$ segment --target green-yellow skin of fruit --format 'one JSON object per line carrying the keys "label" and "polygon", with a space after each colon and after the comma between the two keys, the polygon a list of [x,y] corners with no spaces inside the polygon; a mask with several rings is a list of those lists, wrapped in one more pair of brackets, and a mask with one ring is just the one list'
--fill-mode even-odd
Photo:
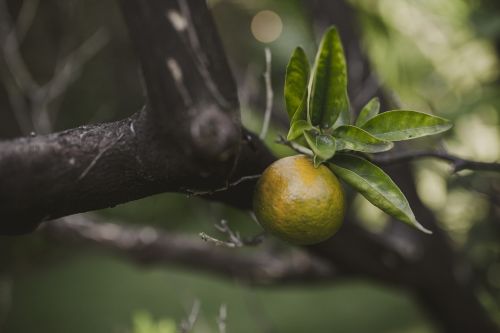
{"label": "green-yellow skin of fruit", "polygon": [[255,214],[262,227],[272,234],[290,243],[300,245],[309,245],[321,242],[333,236],[338,230],[342,224],[345,211],[345,203],[344,194],[340,183],[335,175],[324,165],[315,168],[310,158],[304,155],[297,155],[281,159],[272,164],[264,171],[257,184],[254,195],[253,204]]}

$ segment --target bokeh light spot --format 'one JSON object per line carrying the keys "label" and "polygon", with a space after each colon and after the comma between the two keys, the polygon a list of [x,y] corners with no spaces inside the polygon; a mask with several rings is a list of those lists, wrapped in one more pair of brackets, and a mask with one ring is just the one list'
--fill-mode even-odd
{"label": "bokeh light spot", "polygon": [[274,41],[279,38],[282,32],[283,28],[283,24],[281,18],[278,14],[273,11],[269,10],[264,10],[257,13],[253,18],[251,24],[251,31],[254,37],[259,41],[263,43],[270,43]]}

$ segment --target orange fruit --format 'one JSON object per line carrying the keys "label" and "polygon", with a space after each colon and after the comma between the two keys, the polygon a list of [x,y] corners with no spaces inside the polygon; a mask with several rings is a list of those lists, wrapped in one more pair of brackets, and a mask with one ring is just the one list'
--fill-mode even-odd
{"label": "orange fruit", "polygon": [[253,199],[253,207],[257,219],[264,229],[276,236],[288,242],[299,245],[308,245],[321,242],[331,237],[340,227],[344,218],[345,202],[343,190],[336,176],[324,165],[315,168],[311,159],[303,154],[284,158],[275,162],[265,170],[257,183]]}

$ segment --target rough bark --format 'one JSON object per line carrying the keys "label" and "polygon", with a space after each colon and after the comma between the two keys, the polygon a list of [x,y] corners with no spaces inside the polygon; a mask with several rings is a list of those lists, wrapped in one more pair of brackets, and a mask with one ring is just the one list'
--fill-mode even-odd
{"label": "rough bark", "polygon": [[[230,181],[246,175],[259,174],[273,159],[267,148],[254,138],[250,146],[247,139],[237,139],[242,142],[239,162],[233,171],[233,160],[208,159],[204,156],[191,154],[170,136],[157,132],[157,125],[146,109],[129,118],[118,122],[83,127],[45,136],[23,138],[0,142],[0,210],[2,217],[0,224],[0,234],[20,234],[32,231],[40,222],[67,215],[114,206],[118,204],[163,192],[175,192],[190,193],[224,187]],[[219,194],[213,199],[226,200],[240,207],[249,197],[252,181],[226,193]],[[251,138],[252,134],[244,134]]]}
{"label": "rough bark", "polygon": [[[3,217],[0,223],[0,234],[19,234],[32,231],[41,221],[79,212],[103,208],[165,191],[189,192],[204,191],[222,187],[237,175],[236,162],[238,158],[246,164],[238,164],[244,172],[259,173],[270,159],[254,158],[259,154],[266,154],[266,149],[250,149],[241,144],[251,135],[241,130],[236,88],[219,41],[215,27],[205,2],[122,0],[121,4],[132,39],[140,56],[149,103],[147,108],[122,121],[77,128],[59,133],[0,142],[0,211]],[[254,148],[259,144],[251,142]]]}

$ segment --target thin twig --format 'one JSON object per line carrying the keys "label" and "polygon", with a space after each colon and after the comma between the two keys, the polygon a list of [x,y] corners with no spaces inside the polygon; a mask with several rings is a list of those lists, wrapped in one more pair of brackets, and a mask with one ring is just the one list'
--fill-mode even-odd
{"label": "thin twig", "polygon": [[234,243],[220,240],[209,235],[203,232],[200,232],[199,235],[202,240],[209,243],[213,243],[216,246],[231,248],[233,248],[237,247]]}
{"label": "thin twig", "polygon": [[180,333],[187,333],[192,332],[193,329],[199,314],[201,302],[197,299],[195,299],[191,308],[191,310],[187,318],[183,320],[182,321],[180,325]]}
{"label": "thin twig", "polygon": [[496,162],[479,162],[461,158],[445,152],[433,151],[419,151],[415,152],[406,152],[392,155],[371,157],[373,161],[381,165],[387,165],[411,162],[414,160],[424,158],[436,158],[450,163],[453,168],[453,172],[457,172],[462,170],[493,171],[500,172],[500,163]]}
{"label": "thin twig", "polygon": [[312,151],[312,150],[309,149],[294,142],[286,140],[281,134],[276,141],[276,143],[285,145],[289,147],[295,151],[301,154],[307,155],[312,157],[314,155]]}
{"label": "thin twig", "polygon": [[253,96],[257,95],[258,87],[258,83],[253,73],[257,70],[255,69],[256,65],[252,63],[246,67],[242,80],[241,84],[238,84],[238,94],[240,102],[242,109],[246,109],[249,108],[251,99]]}
{"label": "thin twig", "polygon": [[58,64],[55,69],[53,77],[41,87],[35,91],[31,97],[32,103],[32,116],[35,127],[40,132],[51,132],[53,120],[57,118],[57,109],[54,105],[51,110],[47,107],[59,97],[64,94],[71,85],[80,76],[83,66],[90,60],[106,45],[109,39],[107,31],[102,28],[98,30],[78,47],[62,60]]}
{"label": "thin twig", "polygon": [[258,175],[254,175],[244,176],[240,178],[233,182],[226,184],[224,187],[208,190],[207,191],[190,189],[185,189],[189,196],[190,195],[196,196],[199,195],[210,195],[219,192],[227,191],[230,188],[238,185],[241,183],[248,181],[259,179],[261,175],[259,173]]}
{"label": "thin twig", "polygon": [[2,75],[2,81],[8,96],[9,102],[12,108],[13,113],[16,121],[22,134],[26,136],[33,130],[33,125],[29,115],[27,102],[22,92],[18,88],[16,84],[10,76],[6,75]]}
{"label": "thin twig", "polygon": [[215,228],[221,232],[221,233],[226,234],[229,238],[229,242],[235,244],[235,247],[241,247],[244,245],[241,239],[239,232],[233,232],[229,226],[226,220],[222,220],[221,219],[220,224],[215,224]]}
{"label": "thin twig", "polygon": [[30,96],[40,87],[33,77],[27,65],[24,61],[20,50],[20,46],[17,38],[15,28],[11,30],[4,42],[3,49],[3,56],[8,69],[20,90],[22,90],[25,95]]}
{"label": "thin twig", "polygon": [[215,224],[216,229],[225,234],[227,234],[231,242],[236,243],[237,247],[248,246],[254,246],[258,245],[262,243],[266,234],[264,231],[254,236],[249,237],[241,238],[239,232],[234,232],[229,226],[228,222],[225,220],[221,220],[220,224]]}
{"label": "thin twig", "polygon": [[[4,77],[3,81],[8,88],[9,99],[13,107],[17,122],[25,135],[30,127],[34,127],[38,133],[47,133],[52,131],[53,119],[56,113],[50,114],[49,105],[57,98],[62,95],[81,72],[81,68],[107,44],[108,36],[104,29],[100,29],[56,66],[53,77],[43,85],[38,84],[23,58],[20,45],[30,28],[36,15],[40,0],[24,0],[16,22],[12,22],[5,0],[0,0],[0,30],[9,32],[0,36],[0,40],[3,44],[2,48],[4,61],[15,85],[11,85]],[[29,100],[29,111],[26,103],[20,103],[22,99]],[[25,124],[31,113],[31,126]]]}
{"label": "thin twig", "polygon": [[226,333],[226,328],[227,312],[227,308],[226,304],[221,304],[220,308],[219,309],[219,315],[218,313],[217,321],[219,333]]}
{"label": "thin twig", "polygon": [[3,68],[0,68],[0,74],[8,95],[9,100],[15,117],[21,131],[25,135],[31,132],[34,126],[30,118],[28,102],[29,96],[39,88],[22,57],[20,49],[20,43],[32,23],[38,4],[38,0],[24,0],[16,23],[14,22],[9,12],[7,4],[5,0],[0,0],[0,37],[1,53],[4,64]]}
{"label": "thin twig", "polygon": [[42,87],[42,94],[47,96],[47,100],[52,100],[64,93],[69,86],[75,79],[79,75],[84,64],[94,57],[109,41],[109,37],[106,29],[101,28],[74,50],[57,65],[53,78]]}
{"label": "thin twig", "polygon": [[237,248],[245,246],[255,246],[261,244],[265,236],[265,231],[255,236],[249,237],[242,239],[239,233],[232,230],[229,226],[226,220],[221,220],[220,224],[215,224],[215,228],[222,233],[226,235],[230,239],[226,241],[218,239],[207,234],[203,232],[199,233],[200,238],[207,242],[215,244],[217,246],[232,248]]}
{"label": "thin twig", "polygon": [[263,125],[259,137],[262,141],[266,138],[269,127],[271,116],[273,104],[274,95],[272,87],[271,76],[271,53],[270,49],[266,47],[265,49],[266,69],[264,76],[265,83],[266,89],[266,107],[265,111]]}
{"label": "thin twig", "polygon": [[17,40],[21,43],[23,42],[27,33],[31,27],[33,23],[35,17],[39,6],[39,0],[24,0],[18,16],[16,24],[16,32]]}
{"label": "thin twig", "polygon": [[36,7],[33,8],[29,5],[34,2],[24,0],[20,15],[15,23],[9,12],[6,0],[0,0],[0,44],[2,44],[2,53],[7,68],[16,84],[25,95],[30,95],[40,87],[33,77],[26,64],[22,56],[20,49],[20,42],[18,34],[18,28],[23,36],[26,32],[22,29],[28,29],[32,22],[30,22],[34,17]]}

